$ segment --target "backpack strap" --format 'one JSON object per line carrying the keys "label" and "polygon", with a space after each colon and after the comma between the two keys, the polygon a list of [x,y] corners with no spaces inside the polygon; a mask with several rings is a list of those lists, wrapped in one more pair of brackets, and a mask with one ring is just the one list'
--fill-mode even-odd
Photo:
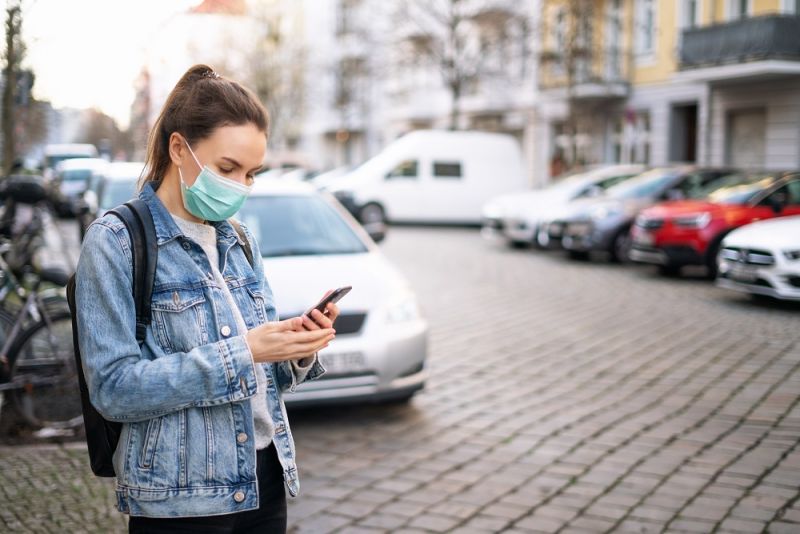
{"label": "backpack strap", "polygon": [[146,203],[140,199],[135,199],[107,212],[119,218],[125,225],[131,240],[133,261],[133,293],[136,311],[136,339],[140,346],[144,343],[147,327],[151,321],[151,301],[156,269],[158,252],[157,240],[152,216]]}
{"label": "backpack strap", "polygon": [[236,231],[239,237],[244,244],[242,245],[244,253],[251,267],[254,265],[253,260],[253,254],[251,245],[244,231],[238,221],[229,218],[229,222]]}

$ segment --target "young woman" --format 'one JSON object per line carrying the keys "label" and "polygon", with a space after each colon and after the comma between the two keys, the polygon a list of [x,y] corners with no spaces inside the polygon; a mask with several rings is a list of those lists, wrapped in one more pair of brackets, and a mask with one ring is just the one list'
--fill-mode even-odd
{"label": "young woman", "polygon": [[91,401],[104,418],[124,423],[114,458],[119,510],[130,515],[130,532],[284,532],[286,528],[285,484],[294,497],[299,488],[293,441],[280,392],[320,376],[324,371],[315,354],[334,338],[333,323],[340,312],[335,304],[328,304],[325,312],[278,322],[275,304],[263,270],[257,242],[243,226],[255,261],[249,263],[238,233],[228,220],[242,206],[265,155],[268,125],[267,112],[251,92],[200,64],[189,69],[172,90],[150,135],[145,174],[139,195],[152,212],[158,245],[158,260],[152,298],[152,321],[141,348],[135,339],[135,307],[133,298],[131,242],[123,223],[113,215],[102,216],[88,228],[77,270],[76,298],[80,347]]}

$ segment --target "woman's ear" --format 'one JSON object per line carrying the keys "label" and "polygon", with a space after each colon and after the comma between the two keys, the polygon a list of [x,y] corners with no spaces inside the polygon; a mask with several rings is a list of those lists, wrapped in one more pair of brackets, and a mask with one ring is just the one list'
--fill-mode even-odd
{"label": "woman's ear", "polygon": [[171,132],[168,142],[168,150],[171,162],[177,167],[181,166],[185,153],[185,143],[181,135],[176,132]]}

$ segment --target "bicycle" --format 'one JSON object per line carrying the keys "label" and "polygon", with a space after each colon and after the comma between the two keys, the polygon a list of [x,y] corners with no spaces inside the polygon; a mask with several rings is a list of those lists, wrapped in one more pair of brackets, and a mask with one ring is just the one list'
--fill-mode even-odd
{"label": "bicycle", "polygon": [[[56,268],[40,269],[34,266],[33,252],[41,246],[42,223],[39,211],[22,230],[6,238],[0,245],[0,272],[3,278],[0,288],[0,323],[2,335],[0,342],[0,390],[24,422],[36,428],[74,429],[81,424],[82,414],[72,340],[71,317],[62,289],[44,289],[41,284],[50,284],[58,288],[65,288],[69,276],[64,270]],[[37,204],[36,210],[47,208]]]}

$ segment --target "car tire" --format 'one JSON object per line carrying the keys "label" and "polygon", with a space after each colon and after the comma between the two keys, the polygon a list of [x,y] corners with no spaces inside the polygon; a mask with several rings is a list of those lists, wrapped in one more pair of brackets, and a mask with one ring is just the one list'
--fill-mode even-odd
{"label": "car tire", "polygon": [[723,239],[728,232],[725,233],[718,236],[710,243],[706,252],[705,264],[707,271],[707,278],[711,280],[716,279],[718,272],[718,257]]}
{"label": "car tire", "polygon": [[358,220],[364,225],[386,224],[386,220],[385,211],[381,205],[374,202],[370,202],[359,209]]}
{"label": "car tire", "polygon": [[630,252],[632,241],[630,234],[630,228],[626,227],[616,234],[612,241],[612,245],[609,251],[611,261],[614,263],[627,263],[630,261],[628,255]]}

